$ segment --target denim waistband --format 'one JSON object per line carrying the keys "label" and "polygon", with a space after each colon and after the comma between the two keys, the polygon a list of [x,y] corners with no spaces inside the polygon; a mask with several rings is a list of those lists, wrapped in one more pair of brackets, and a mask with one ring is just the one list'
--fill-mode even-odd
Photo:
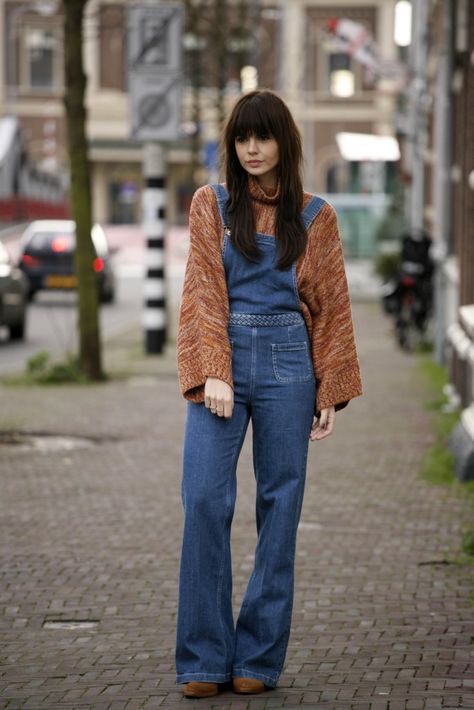
{"label": "denim waistband", "polygon": [[285,326],[305,323],[303,317],[299,312],[294,311],[294,312],[275,314],[258,314],[231,312],[229,316],[229,324],[236,325],[253,326]]}

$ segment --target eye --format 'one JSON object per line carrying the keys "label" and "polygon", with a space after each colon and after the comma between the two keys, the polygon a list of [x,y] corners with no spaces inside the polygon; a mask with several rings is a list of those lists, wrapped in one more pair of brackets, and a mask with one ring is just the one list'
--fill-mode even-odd
{"label": "eye", "polygon": [[263,141],[271,140],[272,137],[270,133],[266,133],[265,132],[257,134],[257,138],[258,140]]}
{"label": "eye", "polygon": [[235,141],[239,143],[243,143],[247,140],[245,136],[239,135],[240,136],[236,136]]}

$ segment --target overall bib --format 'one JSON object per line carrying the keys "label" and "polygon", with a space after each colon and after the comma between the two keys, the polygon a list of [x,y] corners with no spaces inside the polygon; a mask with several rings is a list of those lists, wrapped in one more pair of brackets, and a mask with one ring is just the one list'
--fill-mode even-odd
{"label": "overall bib", "polygon": [[[234,677],[253,677],[274,688],[282,669],[289,637],[293,598],[295,545],[304,489],[309,439],[313,416],[316,388],[308,333],[301,311],[296,282],[296,262],[286,272],[276,268],[276,242],[274,236],[257,233],[256,238],[263,257],[256,263],[250,262],[233,246],[226,228],[222,248],[230,308],[228,333],[232,349],[232,366],[234,385],[234,408],[231,418],[218,417],[202,404],[188,401],[183,452],[182,498],[184,510],[184,532],[181,559],[176,654],[177,682],[202,681],[223,683]],[[236,495],[236,467],[250,418],[252,422],[254,471],[256,480],[256,520],[258,536],[254,566],[236,624],[233,619],[230,535]],[[309,227],[324,203],[322,199],[314,196],[303,212],[304,225]],[[228,194],[222,185],[215,185],[221,220],[226,225],[225,206]]]}

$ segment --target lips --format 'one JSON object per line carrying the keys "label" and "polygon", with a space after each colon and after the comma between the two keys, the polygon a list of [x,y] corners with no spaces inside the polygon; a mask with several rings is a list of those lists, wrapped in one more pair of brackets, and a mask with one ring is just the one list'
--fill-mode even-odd
{"label": "lips", "polygon": [[247,161],[247,164],[251,166],[252,167],[256,167],[260,165],[261,165],[262,161]]}

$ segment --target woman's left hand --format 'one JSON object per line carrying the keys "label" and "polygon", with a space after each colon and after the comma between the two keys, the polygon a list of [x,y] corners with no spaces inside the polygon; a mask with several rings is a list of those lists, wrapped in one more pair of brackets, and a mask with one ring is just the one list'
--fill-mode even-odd
{"label": "woman's left hand", "polygon": [[335,406],[321,410],[319,418],[314,418],[310,434],[310,440],[312,441],[324,439],[332,433],[335,419]]}

